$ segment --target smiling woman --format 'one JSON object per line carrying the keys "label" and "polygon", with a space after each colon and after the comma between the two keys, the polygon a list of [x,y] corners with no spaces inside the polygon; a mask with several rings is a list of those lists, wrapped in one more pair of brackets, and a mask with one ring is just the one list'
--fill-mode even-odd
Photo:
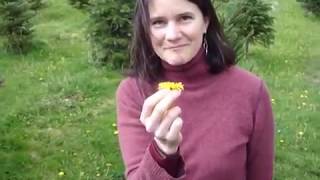
{"label": "smiling woman", "polygon": [[[271,180],[274,154],[273,149],[273,116],[267,88],[261,79],[235,65],[234,51],[230,48],[226,42],[213,6],[210,0],[137,0],[134,22],[134,34],[132,43],[131,60],[132,64],[127,78],[122,81],[117,90],[117,118],[119,134],[119,143],[126,170],[126,177],[130,180],[161,180],[174,179],[197,180],[217,179],[222,180]],[[158,88],[158,85],[166,84],[166,88]],[[180,82],[178,88],[171,82]]]}
{"label": "smiling woman", "polygon": [[[154,0],[149,4],[150,14],[150,28],[151,40],[152,46],[156,54],[162,59],[171,65],[179,65],[184,64],[191,60],[196,54],[199,50],[202,44],[203,38],[203,34],[205,34],[208,26],[208,19],[203,16],[200,10],[197,5],[190,2],[179,1],[173,7],[171,1],[164,1]],[[171,7],[172,5],[172,10],[168,11],[167,7]]]}

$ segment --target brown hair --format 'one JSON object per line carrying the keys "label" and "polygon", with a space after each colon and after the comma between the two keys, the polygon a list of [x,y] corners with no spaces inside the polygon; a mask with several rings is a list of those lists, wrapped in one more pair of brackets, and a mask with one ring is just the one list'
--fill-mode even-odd
{"label": "brown hair", "polygon": [[[150,36],[149,37],[150,32],[149,23],[150,19],[149,10],[149,0],[136,0],[135,12],[133,22],[133,38],[131,43],[130,62],[131,62],[128,75],[131,76],[137,77],[142,80],[146,80],[150,82],[155,82],[160,78],[162,70],[161,61],[159,57],[155,53],[152,47]],[[207,39],[208,47],[207,62],[210,68],[210,71],[213,75],[221,72],[228,67],[236,63],[235,60],[235,53],[233,49],[227,44],[219,21],[213,5],[210,0],[187,0],[197,5],[205,18],[206,16],[209,20],[209,23],[206,35],[203,37]]]}

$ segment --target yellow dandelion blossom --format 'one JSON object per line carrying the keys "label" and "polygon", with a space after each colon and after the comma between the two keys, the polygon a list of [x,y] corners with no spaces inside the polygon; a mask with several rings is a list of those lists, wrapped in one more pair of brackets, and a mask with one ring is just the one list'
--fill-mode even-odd
{"label": "yellow dandelion blossom", "polygon": [[118,126],[114,123],[111,125],[114,127]]}
{"label": "yellow dandelion blossom", "polygon": [[99,177],[100,175],[100,173],[97,173],[96,176]]}
{"label": "yellow dandelion blossom", "polygon": [[284,143],[284,140],[282,139],[281,138],[280,143]]}
{"label": "yellow dandelion blossom", "polygon": [[114,135],[118,135],[118,130],[115,130],[114,133]]}
{"label": "yellow dandelion blossom", "polygon": [[60,176],[64,176],[66,174],[62,171],[61,171],[57,174]]}
{"label": "yellow dandelion blossom", "polygon": [[159,90],[161,89],[176,90],[184,90],[184,84],[183,86],[182,82],[162,82],[158,84],[158,88]]}

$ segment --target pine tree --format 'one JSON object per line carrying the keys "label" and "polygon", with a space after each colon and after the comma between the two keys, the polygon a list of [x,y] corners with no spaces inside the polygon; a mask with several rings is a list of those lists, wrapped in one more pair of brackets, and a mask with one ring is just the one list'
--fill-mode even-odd
{"label": "pine tree", "polygon": [[36,11],[37,11],[46,6],[46,1],[44,0],[28,0],[28,2],[30,5],[31,10]]}
{"label": "pine tree", "polygon": [[217,10],[218,15],[221,23],[223,27],[224,32],[229,44],[232,46],[236,53],[237,59],[238,60],[242,59],[244,56],[244,48],[243,43],[244,45],[247,40],[247,38],[239,35],[240,29],[239,24],[236,23],[238,22],[242,22],[245,17],[243,13],[241,13],[241,8],[239,8],[238,1],[219,0],[221,1],[215,1],[215,7]]}
{"label": "pine tree", "polygon": [[32,35],[32,25],[30,21],[34,14],[34,12],[30,9],[30,5],[27,1],[23,0],[0,0],[0,35],[4,36],[5,40],[5,45],[8,50],[17,53],[25,53],[29,49],[31,45]]}
{"label": "pine tree", "polygon": [[90,2],[90,0],[69,0],[69,4],[76,8],[80,9],[84,9],[91,5]]}
{"label": "pine tree", "polygon": [[274,37],[274,31],[273,27],[274,19],[270,14],[271,9],[271,5],[266,3],[261,0],[245,0],[240,2],[240,12],[245,16],[236,22],[240,30],[238,35],[246,38],[245,45],[245,56],[247,56],[249,49],[249,44],[254,43],[259,43],[267,47],[273,43]]}
{"label": "pine tree", "polygon": [[315,14],[315,15],[320,16],[320,0],[297,0],[299,2],[303,4],[301,5]]}
{"label": "pine tree", "polygon": [[88,29],[89,40],[91,49],[90,50],[91,62],[101,65],[106,65],[113,68],[120,68],[128,64],[128,50],[131,28],[132,25],[131,20],[134,6],[133,1],[121,0],[93,0],[91,6],[92,6],[89,12],[90,21]]}
{"label": "pine tree", "polygon": [[228,0],[219,0],[218,3],[218,8],[219,16],[222,22],[227,37],[233,46],[237,53],[238,60],[239,59],[247,56],[249,49],[249,45],[255,43],[259,43],[267,47],[273,43],[274,37],[274,33],[273,26],[274,18],[270,14],[271,9],[271,5],[266,3],[261,0],[240,0],[236,1]]}

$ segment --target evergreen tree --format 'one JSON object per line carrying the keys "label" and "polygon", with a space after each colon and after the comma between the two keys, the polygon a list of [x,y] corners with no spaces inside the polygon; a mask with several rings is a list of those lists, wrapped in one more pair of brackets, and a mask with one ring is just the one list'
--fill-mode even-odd
{"label": "evergreen tree", "polygon": [[25,53],[29,49],[31,45],[32,33],[32,25],[30,21],[34,14],[32,10],[30,9],[30,5],[27,1],[23,0],[0,0],[0,35],[4,36],[5,40],[5,45],[8,50],[17,53]]}
{"label": "evergreen tree", "polygon": [[301,5],[315,14],[315,15],[320,16],[320,0],[297,0],[299,2],[303,4]]}
{"label": "evergreen tree", "polygon": [[69,4],[76,8],[80,9],[84,9],[91,5],[90,2],[90,0],[69,0]]}
{"label": "evergreen tree", "polygon": [[31,10],[36,11],[40,10],[41,8],[45,7],[46,3],[46,1],[44,0],[28,0],[28,2],[30,5]]}
{"label": "evergreen tree", "polygon": [[255,43],[259,43],[267,47],[268,46],[273,43],[274,37],[274,31],[273,27],[274,19],[270,14],[271,9],[271,5],[266,3],[261,0],[241,0],[237,1],[225,0],[223,1],[219,1],[221,6],[219,11],[224,27],[226,35],[230,40],[237,52],[246,57],[248,53],[249,49],[249,44]]}
{"label": "evergreen tree", "polygon": [[232,46],[236,53],[237,59],[238,60],[242,59],[244,56],[244,48],[243,44],[248,40],[244,37],[239,35],[240,29],[239,24],[238,26],[237,22],[242,22],[245,17],[243,13],[241,13],[241,8],[239,8],[238,3],[237,1],[231,1],[223,0],[225,1],[220,0],[215,2],[215,8],[217,9],[217,13],[219,17],[219,19],[223,27],[224,32],[229,44]]}
{"label": "evergreen tree", "polygon": [[243,18],[243,22],[244,23],[239,26],[245,28],[240,28],[239,36],[240,35],[247,38],[247,40],[245,43],[245,55],[247,55],[249,47],[249,43],[259,43],[267,47],[273,43],[274,37],[274,31],[273,27],[274,19],[270,14],[271,9],[271,5],[264,2],[265,1],[259,0],[245,0],[242,5],[241,3],[242,11],[245,14],[246,18]]}
{"label": "evergreen tree", "polygon": [[113,68],[119,68],[128,65],[128,46],[129,40],[131,36],[131,21],[133,10],[133,1],[121,0],[93,0],[91,6],[89,13],[90,18],[89,22],[88,32],[90,44],[91,50],[90,48],[91,61],[97,64],[107,65]]}

